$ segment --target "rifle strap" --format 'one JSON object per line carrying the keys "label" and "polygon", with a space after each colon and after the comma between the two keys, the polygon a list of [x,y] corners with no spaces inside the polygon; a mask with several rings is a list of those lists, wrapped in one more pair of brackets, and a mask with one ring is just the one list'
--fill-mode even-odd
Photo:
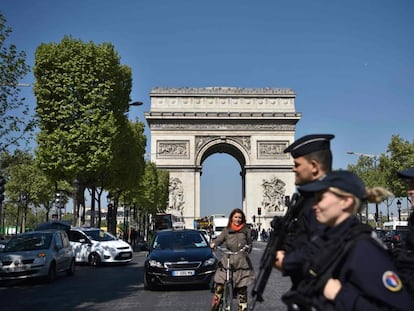
{"label": "rifle strap", "polygon": [[[337,267],[340,262],[348,253],[348,252],[358,240],[363,239],[370,238],[372,233],[371,227],[365,224],[359,223],[351,229],[347,235],[335,240],[331,241],[321,249],[318,256],[314,257],[305,274],[310,278],[306,281],[307,285],[299,284],[298,289],[304,286],[314,292],[323,290],[324,287],[328,279],[332,277],[333,272]],[[303,280],[301,283],[305,283]]]}

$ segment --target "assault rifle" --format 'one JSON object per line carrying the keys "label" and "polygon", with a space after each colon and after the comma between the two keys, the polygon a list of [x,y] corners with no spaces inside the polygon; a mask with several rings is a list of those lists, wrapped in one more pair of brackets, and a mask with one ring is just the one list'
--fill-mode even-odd
{"label": "assault rifle", "polygon": [[253,298],[250,306],[250,310],[254,310],[256,301],[263,302],[263,293],[271,273],[274,267],[276,256],[276,251],[282,248],[287,234],[289,232],[289,228],[296,220],[303,197],[296,193],[295,193],[290,201],[288,195],[285,199],[285,203],[287,207],[287,213],[283,216],[275,216],[271,222],[271,226],[272,228],[268,242],[260,260],[259,271],[257,276],[251,293]]}

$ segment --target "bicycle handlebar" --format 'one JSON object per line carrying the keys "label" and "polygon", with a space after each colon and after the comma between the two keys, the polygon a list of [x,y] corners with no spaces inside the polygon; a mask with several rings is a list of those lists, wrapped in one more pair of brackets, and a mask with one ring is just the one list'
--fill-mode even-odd
{"label": "bicycle handlebar", "polygon": [[229,255],[234,255],[238,254],[242,252],[247,252],[247,249],[244,247],[238,251],[235,252],[227,250],[226,248],[221,247],[217,246],[216,249],[220,251],[224,254]]}

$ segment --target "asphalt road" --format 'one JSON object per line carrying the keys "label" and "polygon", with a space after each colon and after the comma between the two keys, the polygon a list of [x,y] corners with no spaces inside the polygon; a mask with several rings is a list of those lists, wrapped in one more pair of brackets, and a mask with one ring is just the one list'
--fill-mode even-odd
{"label": "asphalt road", "polygon": [[[147,291],[143,289],[143,263],[145,259],[146,252],[135,252],[133,261],[129,264],[94,268],[87,266],[76,266],[75,275],[70,277],[62,275],[54,282],[50,284],[38,281],[15,281],[0,285],[0,310],[5,311],[24,310],[47,311],[74,310],[87,311],[98,310],[103,311],[144,310],[170,311],[179,310],[186,311],[209,310],[212,294],[207,287],[174,287],[167,290]],[[280,300],[281,295],[289,288],[290,282],[288,278],[282,277],[276,269],[272,271],[264,296],[265,302],[256,304],[255,310],[287,310]],[[258,263],[265,244],[261,242],[256,242],[251,256],[254,266],[258,268]]]}

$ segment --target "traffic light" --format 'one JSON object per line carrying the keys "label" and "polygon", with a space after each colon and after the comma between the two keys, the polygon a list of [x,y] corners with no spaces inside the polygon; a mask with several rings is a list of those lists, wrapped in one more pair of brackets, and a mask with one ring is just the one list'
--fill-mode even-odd
{"label": "traffic light", "polygon": [[64,194],[62,192],[58,192],[57,194],[56,192],[56,201],[55,199],[56,208],[64,208]]}
{"label": "traffic light", "polygon": [[253,215],[253,223],[257,222],[256,221],[256,217],[257,216]]}
{"label": "traffic light", "polygon": [[0,177],[0,205],[4,200],[5,184],[6,182],[3,176],[1,174]]}
{"label": "traffic light", "polygon": [[261,216],[261,212],[262,208],[260,207],[258,207],[258,215]]}

